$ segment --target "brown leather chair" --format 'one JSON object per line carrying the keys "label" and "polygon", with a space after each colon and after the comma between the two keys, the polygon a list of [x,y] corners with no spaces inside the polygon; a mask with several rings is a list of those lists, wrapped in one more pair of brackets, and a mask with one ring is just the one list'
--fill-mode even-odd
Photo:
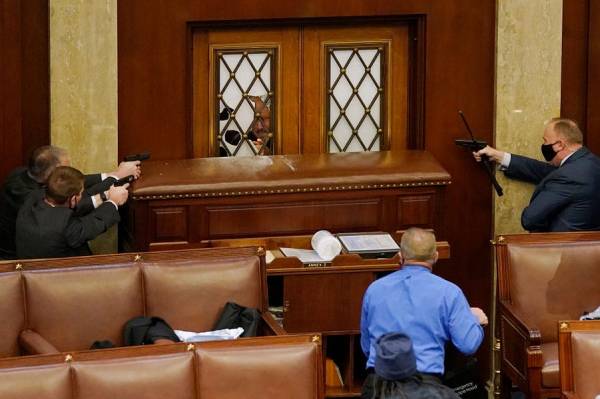
{"label": "brown leather chair", "polygon": [[18,337],[20,333],[26,327],[25,318],[24,301],[21,276],[20,272],[6,272],[0,274],[0,318],[2,321],[0,323],[0,357],[17,356],[20,352],[18,341]]}
{"label": "brown leather chair", "polygon": [[578,399],[594,399],[600,392],[600,320],[592,321],[565,321],[559,322],[559,342],[560,376],[563,398]]}
{"label": "brown leather chair", "polygon": [[556,324],[558,320],[579,318],[583,311],[595,309],[600,303],[600,291],[597,283],[600,279],[600,232],[584,233],[554,233],[506,235],[497,238],[495,246],[498,271],[498,331],[501,341],[501,370],[504,378],[508,378],[531,398],[543,398],[560,397],[560,387],[558,353],[558,335]]}
{"label": "brown leather chair", "polygon": [[323,396],[323,378],[321,350],[321,340],[319,335],[300,335],[296,336],[270,337],[192,344],[175,344],[93,351],[0,360],[0,398],[5,399],[84,399],[131,398],[157,399],[170,398],[194,399],[199,397],[205,399],[264,398],[317,399]]}
{"label": "brown leather chair", "polygon": [[88,349],[94,341],[109,339],[118,346],[122,344],[122,329],[127,320],[142,315],[163,317],[174,329],[197,331],[210,331],[228,300],[263,311],[260,333],[266,335],[286,333],[275,322],[267,309],[267,299],[264,257],[257,255],[257,248],[239,248],[235,249],[206,249],[87,257],[64,259],[24,261],[17,264],[0,264],[0,315],[3,321],[0,327],[0,356],[16,356],[20,354],[42,354]]}

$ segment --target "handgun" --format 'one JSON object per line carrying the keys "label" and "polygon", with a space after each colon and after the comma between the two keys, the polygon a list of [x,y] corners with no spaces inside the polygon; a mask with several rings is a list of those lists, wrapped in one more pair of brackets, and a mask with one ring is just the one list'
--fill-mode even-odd
{"label": "handgun", "polygon": [[117,180],[113,185],[116,187],[126,185],[124,184],[130,183],[134,180],[134,176],[132,175],[128,175],[130,176],[127,176]]}
{"label": "handgun", "polygon": [[455,144],[459,146],[463,147],[475,152],[480,150],[486,147],[487,146],[487,142],[482,140],[464,139],[455,139]]}
{"label": "handgun", "polygon": [[[456,139],[455,142],[456,145],[464,147],[472,151],[478,151],[484,148],[488,144],[482,140],[476,140],[470,127],[465,117],[463,112],[459,109],[458,113],[463,123],[471,138],[469,139]],[[481,156],[482,165],[487,174],[498,196],[503,196],[503,190],[496,178],[494,174],[494,168],[485,154]]]}
{"label": "handgun", "polygon": [[125,162],[138,161],[144,161],[149,159],[150,157],[150,153],[148,152],[143,152],[143,153],[128,155],[125,156],[124,159]]}

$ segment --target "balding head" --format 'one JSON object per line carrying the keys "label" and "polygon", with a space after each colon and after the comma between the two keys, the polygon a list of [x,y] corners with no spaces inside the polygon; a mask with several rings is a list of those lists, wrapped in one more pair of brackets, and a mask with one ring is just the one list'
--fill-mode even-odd
{"label": "balding head", "polygon": [[552,129],[560,139],[564,140],[567,145],[579,144],[583,144],[583,135],[577,124],[572,120],[564,118],[553,118],[547,123],[547,127]]}
{"label": "balding head", "polygon": [[433,264],[437,261],[436,240],[433,233],[419,228],[410,228],[402,235],[401,242],[401,254],[405,263],[413,261],[421,263],[425,262]]}
{"label": "balding head", "polygon": [[28,171],[31,177],[39,183],[42,184],[46,184],[49,177],[56,167],[68,165],[69,159],[66,150],[59,147],[49,145],[47,146],[40,147],[34,150],[29,160],[28,167]]}

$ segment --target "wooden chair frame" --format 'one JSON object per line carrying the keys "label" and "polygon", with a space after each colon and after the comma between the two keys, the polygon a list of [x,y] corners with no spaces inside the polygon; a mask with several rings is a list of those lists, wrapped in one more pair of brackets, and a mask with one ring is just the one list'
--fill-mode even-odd
{"label": "wooden chair frame", "polygon": [[600,320],[572,321],[561,321],[558,323],[559,333],[559,351],[560,375],[562,398],[567,399],[580,399],[581,397],[576,393],[574,381],[571,336],[573,332],[587,332],[591,331],[600,334]]}
{"label": "wooden chair frame", "polygon": [[542,373],[543,361],[541,348],[542,338],[539,330],[528,325],[519,315],[512,304],[509,279],[511,266],[509,262],[508,249],[508,244],[539,244],[568,243],[590,241],[600,241],[600,232],[569,232],[567,233],[543,233],[502,235],[492,242],[496,255],[498,283],[496,335],[500,338],[501,366],[500,366],[504,387],[507,388],[508,379],[518,386],[529,398],[559,398],[562,390],[556,388],[551,389],[542,387]]}

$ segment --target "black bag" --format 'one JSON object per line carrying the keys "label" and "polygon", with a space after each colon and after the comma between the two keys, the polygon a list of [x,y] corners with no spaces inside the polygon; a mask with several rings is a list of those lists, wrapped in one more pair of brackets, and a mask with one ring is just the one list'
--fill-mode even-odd
{"label": "black bag", "polygon": [[180,340],[169,325],[163,319],[156,317],[137,317],[130,320],[125,324],[123,334],[123,341],[125,346],[153,344],[158,339],[168,339],[176,342],[180,342]]}
{"label": "black bag", "polygon": [[261,317],[260,313],[258,309],[245,307],[232,302],[227,302],[219,319],[212,330],[231,329],[241,327],[245,330],[241,336],[242,337],[255,337],[257,332],[258,325]]}
{"label": "black bag", "polygon": [[454,390],[457,395],[464,399],[487,399],[488,395],[479,375],[477,364],[477,359],[473,357],[468,360],[465,366],[459,369],[450,371],[445,374],[443,384]]}
{"label": "black bag", "polygon": [[114,348],[116,347],[112,341],[108,340],[97,340],[99,341],[94,341],[94,342],[90,348],[91,350],[102,349]]}

